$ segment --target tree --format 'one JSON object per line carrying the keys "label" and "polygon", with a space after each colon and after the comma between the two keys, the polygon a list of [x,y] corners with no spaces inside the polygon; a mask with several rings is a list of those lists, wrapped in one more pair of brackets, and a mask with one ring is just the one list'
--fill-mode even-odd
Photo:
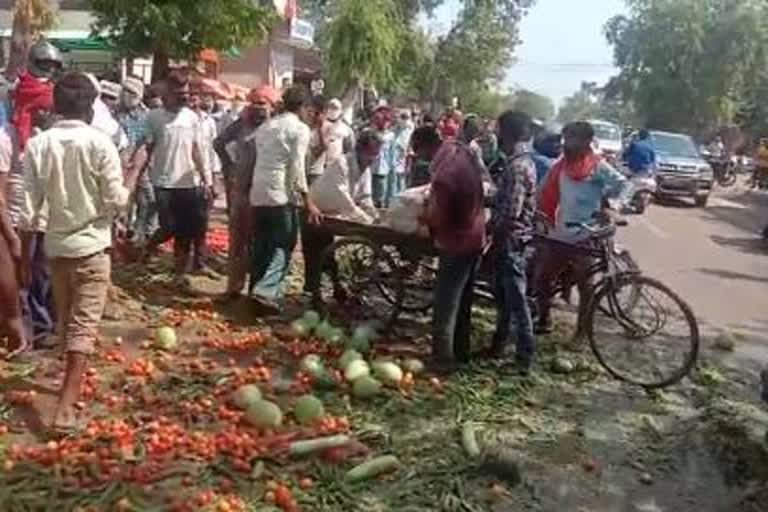
{"label": "tree", "polygon": [[13,81],[21,69],[25,67],[30,48],[42,32],[50,28],[56,19],[48,0],[16,0],[13,9],[13,21],[10,53],[5,75],[8,80]]}
{"label": "tree", "polygon": [[701,134],[732,122],[745,107],[744,99],[755,84],[754,80],[766,52],[766,20],[768,4],[758,0],[627,0],[629,15],[615,17],[608,22],[605,29],[608,40],[614,47],[614,59],[621,72],[613,82],[618,96],[631,102],[649,126],[663,129],[684,130]]}
{"label": "tree", "polygon": [[564,99],[558,111],[558,121],[565,124],[574,121],[582,120],[599,117],[600,109],[600,92],[596,82],[582,82],[580,89],[570,96]]}
{"label": "tree", "polygon": [[91,0],[91,7],[96,20],[92,28],[95,35],[104,37],[122,54],[128,57],[153,55],[153,79],[158,80],[167,76],[169,59],[196,60],[202,49],[224,50],[261,40],[268,35],[276,18],[273,6],[249,0],[197,0],[192,4],[187,0]]}
{"label": "tree", "polygon": [[336,88],[345,90],[378,83],[389,83],[392,79],[392,71],[401,48],[401,17],[393,0],[340,0],[332,22],[328,26],[324,38],[326,49],[325,56],[328,78]]}
{"label": "tree", "polygon": [[555,106],[553,101],[548,97],[526,89],[519,89],[513,93],[509,99],[507,107],[516,110],[525,112],[535,118],[544,121],[549,121],[555,116]]}
{"label": "tree", "polygon": [[420,13],[428,13],[444,0],[378,0],[371,2],[360,0],[340,0],[334,8],[324,0],[304,0],[312,18],[330,20],[320,28],[319,43],[325,54],[332,89],[348,91],[350,82],[359,82],[361,75],[387,94],[413,96],[446,103],[453,97],[459,97],[465,110],[473,109],[478,101],[487,103],[489,88],[498,83],[511,60],[515,46],[519,43],[518,26],[521,17],[532,0],[461,0],[461,9],[452,28],[440,38],[421,32],[415,21]]}

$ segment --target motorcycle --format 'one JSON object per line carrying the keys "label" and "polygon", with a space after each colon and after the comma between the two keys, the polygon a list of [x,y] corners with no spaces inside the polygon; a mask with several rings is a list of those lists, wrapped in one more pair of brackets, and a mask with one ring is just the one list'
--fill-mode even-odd
{"label": "motorcycle", "polygon": [[654,174],[629,177],[634,190],[634,194],[630,204],[635,213],[642,215],[650,204],[657,190],[657,182]]}
{"label": "motorcycle", "polygon": [[637,175],[631,172],[625,165],[621,170],[629,180],[633,188],[633,196],[628,206],[628,210],[642,215],[650,204],[657,191],[657,181],[654,173]]}
{"label": "motorcycle", "polygon": [[735,163],[731,159],[715,158],[710,158],[709,162],[713,170],[716,182],[722,187],[727,188],[735,184],[737,180],[736,167]]}
{"label": "motorcycle", "polygon": [[764,167],[756,167],[753,172],[752,176],[750,180],[750,184],[751,188],[755,188],[761,190],[768,189],[768,168]]}

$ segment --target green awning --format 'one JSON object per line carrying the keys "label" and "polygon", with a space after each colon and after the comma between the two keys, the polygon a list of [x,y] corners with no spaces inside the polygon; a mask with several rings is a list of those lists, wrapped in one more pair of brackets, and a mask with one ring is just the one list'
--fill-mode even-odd
{"label": "green awning", "polygon": [[55,39],[50,40],[51,43],[62,51],[109,51],[113,49],[106,40],[99,38],[88,37],[86,38],[77,38]]}

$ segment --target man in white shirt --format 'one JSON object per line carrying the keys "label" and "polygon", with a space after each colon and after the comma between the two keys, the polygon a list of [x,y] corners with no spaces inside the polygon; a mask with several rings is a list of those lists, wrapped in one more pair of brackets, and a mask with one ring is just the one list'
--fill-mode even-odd
{"label": "man in white shirt", "polygon": [[[91,126],[97,89],[84,74],[74,72],[63,77],[54,88],[54,109],[61,118],[53,127],[30,139],[25,148],[24,166],[25,178],[25,200],[20,217],[20,227],[23,232],[22,251],[27,252],[32,232],[45,231],[45,248],[50,263],[57,314],[57,333],[65,342],[67,354],[66,371],[52,425],[55,430],[70,430],[75,424],[74,404],[78,400],[87,358],[93,351],[110,284],[110,257],[108,252],[112,244],[112,223],[117,214],[127,206],[128,190],[124,187],[120,157],[114,143],[106,134]],[[23,282],[28,283],[31,275],[31,261],[25,257],[21,274]]]}
{"label": "man in white shirt", "polygon": [[263,124],[255,134],[257,156],[250,192],[250,203],[253,207],[254,223],[253,263],[250,288],[254,298],[271,311],[278,309],[277,302],[283,295],[282,285],[289,268],[291,256],[297,240],[299,223],[298,208],[306,208],[308,223],[318,223],[321,216],[309,196],[306,178],[306,161],[311,137],[310,128],[302,119],[307,117],[308,95],[303,87],[291,87],[283,95],[284,113]]}
{"label": "man in white shirt", "polygon": [[386,105],[381,105],[373,112],[371,122],[371,128],[377,132],[383,141],[383,145],[373,168],[373,196],[374,202],[377,208],[388,208],[393,195],[393,186],[395,174],[392,159],[392,150],[395,139],[395,134],[391,127],[392,109]]}
{"label": "man in white shirt", "polygon": [[213,197],[213,182],[211,169],[207,166],[201,150],[203,146],[202,133],[198,116],[188,107],[189,91],[188,76],[174,71],[166,81],[163,97],[163,107],[152,111],[148,114],[146,135],[151,164],[149,170],[158,208],[160,227],[152,236],[146,251],[150,254],[169,239],[174,238],[175,272],[179,286],[187,287],[186,274],[190,269],[192,249],[195,241],[205,234],[208,220],[208,206]]}
{"label": "man in white shirt", "polygon": [[[370,223],[374,220],[375,210],[372,194],[372,165],[379,155],[382,145],[381,137],[373,130],[364,130],[358,138],[354,150],[347,154],[341,155],[327,163],[325,173],[313,183],[310,193],[313,201],[324,215],[336,216],[362,223]],[[310,243],[305,252],[305,293],[314,293],[320,285],[321,277],[320,259],[326,248],[333,243],[333,236],[311,227],[302,233],[303,237],[310,233]],[[337,272],[334,267],[329,272]],[[308,242],[303,238],[302,245]]]}

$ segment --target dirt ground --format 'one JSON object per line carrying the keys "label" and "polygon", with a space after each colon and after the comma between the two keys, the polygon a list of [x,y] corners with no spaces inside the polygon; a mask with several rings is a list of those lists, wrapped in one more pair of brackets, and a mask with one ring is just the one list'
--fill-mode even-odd
{"label": "dirt ground", "polygon": [[[574,319],[564,313],[554,336],[541,340],[539,366],[530,378],[523,380],[501,374],[496,367],[479,363],[445,382],[441,393],[431,392],[425,380],[409,399],[390,394],[371,405],[350,404],[348,395],[322,394],[329,408],[349,415],[354,435],[400,457],[405,465],[395,477],[364,486],[343,488],[339,472],[322,467],[313,468],[316,485],[311,495],[301,495],[302,511],[413,511],[662,512],[672,511],[753,512],[768,510],[768,451],[765,439],[768,415],[759,398],[757,368],[727,352],[715,350],[713,340],[706,337],[699,365],[691,377],[665,391],[650,393],[610,378],[588,351],[572,352],[562,349],[563,334]],[[224,288],[220,277],[196,277],[193,282],[196,293],[182,298],[169,287],[167,260],[146,269],[125,265],[116,270],[118,320],[104,320],[101,350],[122,353],[125,365],[148,355],[145,342],[170,311],[182,312],[209,300]],[[61,368],[55,352],[36,353],[25,362],[2,365],[2,391],[35,390],[37,398],[25,407],[2,404],[2,415],[12,428],[3,445],[44,443],[44,424],[54,401]],[[258,319],[249,301],[213,310],[238,331],[283,329],[308,306],[297,294],[301,278],[292,277],[290,306],[280,318]],[[468,420],[477,425],[480,446],[486,451],[505,450],[520,468],[520,484],[484,471],[482,465],[466,458],[460,443],[459,426]],[[390,354],[424,354],[428,318],[415,318],[381,349]],[[177,327],[190,347],[211,336],[207,323],[203,320]],[[84,412],[93,415],[104,414],[98,394]],[[476,323],[476,338],[483,341],[489,335],[487,322]],[[246,500],[248,510],[275,510],[262,502]],[[121,368],[98,366],[100,379]],[[555,360],[568,360],[571,370],[555,369]],[[226,354],[208,353],[211,358],[232,363]],[[248,367],[252,354],[235,362],[237,366]],[[213,268],[223,270],[220,261]],[[276,359],[274,371],[282,364]]]}

